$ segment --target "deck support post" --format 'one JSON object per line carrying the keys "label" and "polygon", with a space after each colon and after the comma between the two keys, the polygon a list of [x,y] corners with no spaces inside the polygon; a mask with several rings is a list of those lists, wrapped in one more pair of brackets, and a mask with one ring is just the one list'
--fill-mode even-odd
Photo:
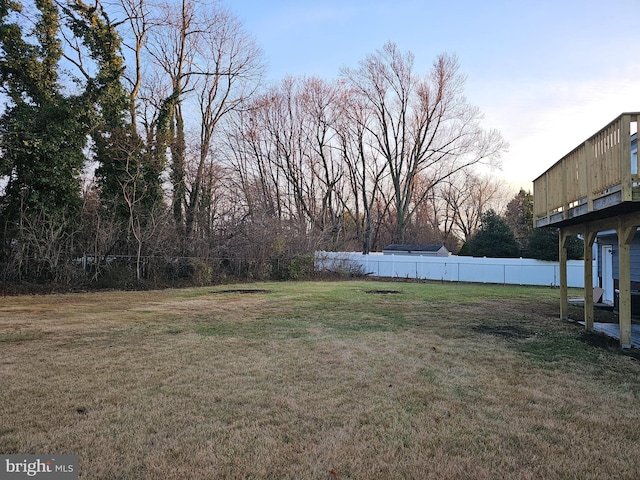
{"label": "deck support post", "polygon": [[568,319],[568,296],[567,263],[567,247],[569,236],[567,232],[561,227],[559,230],[559,260],[560,292],[560,318],[564,320]]}
{"label": "deck support post", "polygon": [[622,349],[631,348],[631,286],[630,263],[630,246],[636,231],[635,226],[627,226],[621,221],[617,230],[618,240],[619,281],[619,303],[618,307],[619,311],[620,345]]}
{"label": "deck support post", "polygon": [[593,289],[593,246],[597,232],[590,231],[588,223],[585,227],[584,238],[584,308],[585,330],[592,331],[594,327],[594,312]]}

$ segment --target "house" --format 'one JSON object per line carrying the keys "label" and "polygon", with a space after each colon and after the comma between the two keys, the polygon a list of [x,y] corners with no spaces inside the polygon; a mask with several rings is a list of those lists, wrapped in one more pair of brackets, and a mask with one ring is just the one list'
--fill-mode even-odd
{"label": "house", "polygon": [[[636,260],[640,246],[636,239],[638,228],[640,224],[640,181],[637,150],[637,136],[640,112],[622,114],[564,156],[534,181],[534,226],[538,228],[557,227],[560,233],[560,318],[567,318],[568,302],[566,283],[566,242],[570,235],[578,234],[584,237],[585,328],[593,330],[593,292],[594,280],[601,283],[605,291],[605,299],[617,303],[621,347],[628,348],[631,344],[631,334],[632,290],[640,280]],[[593,278],[593,245],[598,245],[596,257],[599,279]]]}
{"label": "house", "polygon": [[384,248],[382,252],[385,255],[410,255],[421,256],[442,257],[446,257],[450,255],[449,251],[445,246],[440,244],[436,245],[420,245],[398,244],[391,244]]}

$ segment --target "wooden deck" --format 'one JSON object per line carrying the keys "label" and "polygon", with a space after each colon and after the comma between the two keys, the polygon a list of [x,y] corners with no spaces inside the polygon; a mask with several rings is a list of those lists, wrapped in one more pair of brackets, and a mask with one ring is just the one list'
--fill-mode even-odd
{"label": "wooden deck", "polygon": [[535,226],[540,227],[550,226],[561,227],[595,221],[640,211],[640,171],[636,149],[640,111],[622,114],[558,161],[550,168],[534,181],[534,218]]}
{"label": "wooden deck", "polygon": [[[621,346],[626,349],[632,346],[631,335],[639,335],[631,327],[631,244],[640,225],[640,165],[638,157],[638,141],[640,121],[640,111],[622,114],[563,157],[534,181],[534,226],[539,227],[555,227],[559,229],[560,277],[560,318],[568,319],[567,258],[567,248],[569,236],[579,234],[584,238],[584,259],[585,263],[584,280],[586,301],[584,305],[584,318],[590,330],[594,320],[592,295],[593,291],[593,245],[599,232],[615,230],[618,238],[619,326],[615,326]],[[600,327],[613,335],[615,331],[610,327]]]}

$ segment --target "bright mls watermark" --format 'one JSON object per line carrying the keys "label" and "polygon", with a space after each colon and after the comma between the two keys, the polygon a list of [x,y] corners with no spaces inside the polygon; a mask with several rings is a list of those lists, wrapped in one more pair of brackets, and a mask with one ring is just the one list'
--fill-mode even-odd
{"label": "bright mls watermark", "polygon": [[78,480],[78,455],[0,455],[0,480],[36,479],[59,480]]}

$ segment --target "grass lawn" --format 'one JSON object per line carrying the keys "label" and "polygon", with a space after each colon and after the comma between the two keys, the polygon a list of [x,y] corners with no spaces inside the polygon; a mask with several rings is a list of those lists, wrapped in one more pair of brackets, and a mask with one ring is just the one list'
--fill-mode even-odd
{"label": "grass lawn", "polygon": [[586,333],[578,325],[558,320],[558,289],[456,284],[350,281],[334,282],[266,283],[178,290],[5,297],[0,299],[0,454],[21,453],[78,454],[81,479],[211,479],[215,478],[370,479],[571,479],[640,479],[640,362]]}

